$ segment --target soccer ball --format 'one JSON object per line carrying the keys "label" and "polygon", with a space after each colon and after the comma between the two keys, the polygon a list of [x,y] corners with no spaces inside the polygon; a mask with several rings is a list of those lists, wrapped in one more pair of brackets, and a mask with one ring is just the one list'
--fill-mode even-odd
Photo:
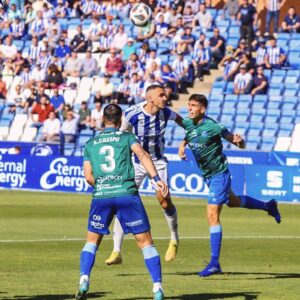
{"label": "soccer ball", "polygon": [[143,3],[139,3],[135,5],[134,5],[131,10],[130,13],[130,18],[132,22],[135,26],[142,27],[147,25],[152,16],[152,12],[150,7]]}

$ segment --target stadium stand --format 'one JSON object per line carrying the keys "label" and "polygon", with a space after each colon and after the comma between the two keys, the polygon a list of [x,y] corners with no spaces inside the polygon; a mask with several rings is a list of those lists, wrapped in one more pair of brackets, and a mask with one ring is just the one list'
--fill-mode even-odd
{"label": "stadium stand", "polygon": [[[171,5],[166,8],[170,17],[175,11],[176,18],[170,18],[165,25],[158,22],[162,7],[170,1],[159,1],[153,21],[153,37],[144,40],[138,28],[133,26],[129,18],[130,3],[105,3],[92,1],[88,7],[83,0],[77,9],[69,5],[68,1],[48,1],[43,8],[30,3],[23,4],[17,9],[23,17],[17,19],[8,10],[2,18],[5,25],[1,30],[1,38],[4,42],[0,46],[2,66],[0,87],[0,141],[19,141],[38,142],[44,129],[31,112],[42,95],[46,95],[62,124],[65,119],[68,110],[74,111],[80,123],[86,116],[80,110],[82,102],[87,102],[90,122],[78,127],[75,143],[65,145],[65,155],[82,155],[82,148],[85,142],[101,128],[101,115],[95,111],[95,102],[100,101],[103,108],[109,102],[119,103],[124,110],[134,103],[143,102],[145,89],[151,82],[166,85],[170,104],[181,96],[186,90],[184,86],[193,86],[197,73],[192,64],[193,59],[200,64],[205,55],[197,49],[196,44],[202,43],[204,48],[209,50],[210,56],[209,62],[210,68],[222,68],[212,54],[213,50],[209,44],[213,42],[214,28],[218,28],[221,35],[225,40],[223,57],[233,57],[236,64],[234,75],[238,72],[240,66],[245,63],[254,81],[258,62],[258,46],[265,42],[267,49],[272,48],[269,39],[259,35],[252,40],[251,48],[241,48],[240,21],[225,17],[222,9],[207,7],[206,11],[211,18],[212,28],[204,31],[200,24],[189,24],[177,25],[177,6]],[[225,61],[223,77],[215,80],[209,94],[209,115],[220,121],[230,129],[245,136],[248,149],[257,150],[300,151],[300,145],[296,137],[300,135],[300,33],[279,32],[276,41],[284,56],[281,64],[268,69],[263,62],[267,86],[263,94],[240,93],[236,94],[236,84],[233,77],[228,77],[227,67],[231,64]],[[168,146],[176,147],[185,134],[182,130],[171,124],[166,127],[166,142]],[[182,30],[183,26],[192,26],[192,36],[195,46],[190,46],[184,41],[188,38]],[[53,88],[58,88],[64,110],[54,99]],[[178,51],[184,55],[184,66],[176,62]],[[165,64],[169,64],[172,70],[167,73],[161,68]],[[183,117],[187,116],[187,108],[182,108],[178,111]],[[223,147],[235,149],[230,145],[225,143]],[[19,22],[23,25],[18,28],[14,24]],[[255,54],[252,58],[247,57],[248,53]],[[30,18],[32,7],[34,18]],[[270,54],[263,59],[271,59]],[[16,36],[19,29],[21,36]],[[161,31],[166,27],[168,32]],[[29,65],[29,73],[25,70]]]}

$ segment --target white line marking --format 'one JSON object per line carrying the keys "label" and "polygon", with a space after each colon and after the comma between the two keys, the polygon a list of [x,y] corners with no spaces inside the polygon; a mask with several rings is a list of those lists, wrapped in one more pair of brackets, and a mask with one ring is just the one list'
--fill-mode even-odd
{"label": "white line marking", "polygon": [[[52,239],[43,239],[13,240],[0,240],[0,243],[23,243],[42,242],[64,242],[81,241],[85,241],[85,239],[83,238],[56,238]],[[225,239],[275,239],[300,239],[300,236],[226,236],[222,238]],[[180,237],[181,240],[188,240],[193,239],[198,240],[205,239],[209,239],[209,236],[187,236],[185,237]],[[155,237],[154,235],[153,239],[156,240],[168,240],[171,238],[167,237]],[[134,238],[134,237],[128,237],[125,239],[131,240],[135,239]],[[108,237],[110,238],[106,238],[103,240],[112,240],[112,238]]]}

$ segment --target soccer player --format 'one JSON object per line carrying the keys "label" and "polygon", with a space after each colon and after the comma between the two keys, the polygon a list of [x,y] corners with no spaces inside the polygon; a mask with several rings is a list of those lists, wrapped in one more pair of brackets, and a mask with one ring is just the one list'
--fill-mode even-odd
{"label": "soccer player", "polygon": [[266,203],[248,196],[236,196],[231,189],[231,179],[227,164],[227,160],[222,151],[222,137],[239,148],[245,148],[245,142],[239,134],[231,134],[225,127],[214,120],[206,116],[206,112],[208,101],[204,95],[194,94],[189,97],[188,107],[189,115],[183,121],[183,126],[186,131],[186,137],[179,147],[179,156],[184,159],[186,158],[185,153],[185,145],[188,144],[192,151],[199,168],[201,169],[204,179],[209,188],[209,195],[207,209],[207,216],[210,232],[211,259],[208,265],[199,273],[199,276],[205,277],[222,272],[219,262],[222,238],[222,227],[220,223],[220,216],[223,204],[233,207],[241,207],[251,209],[257,209],[266,211],[270,215],[275,218],[276,223],[280,223],[281,217],[277,207],[277,203],[274,199]]}
{"label": "soccer player", "polygon": [[[160,177],[166,184],[168,180],[167,166],[167,162],[164,156],[164,135],[168,120],[176,120],[174,121],[182,127],[182,118],[176,113],[166,107],[167,97],[164,88],[157,84],[149,86],[146,90],[146,102],[135,105],[126,110],[123,119],[121,130],[132,130],[135,135],[139,138],[143,147],[150,155],[152,159]],[[154,183],[153,185],[156,190],[156,196],[162,208],[170,230],[171,238],[168,249],[165,255],[165,260],[170,261],[174,260],[176,256],[178,247],[177,212],[169,193],[164,196]],[[121,247],[124,234],[116,217],[113,232],[114,247],[112,253],[106,261],[107,265],[118,264],[122,262],[121,251]],[[137,156],[134,157],[135,181],[139,188],[146,176],[149,176]]]}
{"label": "soccer player", "polygon": [[87,182],[94,188],[93,193],[93,198],[89,214],[88,225],[87,240],[85,245],[82,250],[80,258],[80,277],[79,288],[75,299],[85,300],[89,288],[90,276],[95,260],[95,256],[103,236],[109,234],[109,226],[115,214],[118,218],[125,233],[130,233],[134,234],[138,246],[142,251],[147,268],[152,278],[153,284],[154,300],[160,300],[164,299],[162,284],[161,268],[160,257],[153,243],[150,231],[150,226],[146,212],[140,198],[136,184],[134,180],[134,170],[131,158],[132,152],[136,155],[157,186],[160,192],[164,195],[168,193],[168,188],[160,178],[154,166],[150,156],[141,146],[139,141],[135,135],[131,133],[119,131],[122,118],[122,110],[117,104],[111,104],[104,108],[103,119],[105,129],[86,143],[84,151],[84,172]]}

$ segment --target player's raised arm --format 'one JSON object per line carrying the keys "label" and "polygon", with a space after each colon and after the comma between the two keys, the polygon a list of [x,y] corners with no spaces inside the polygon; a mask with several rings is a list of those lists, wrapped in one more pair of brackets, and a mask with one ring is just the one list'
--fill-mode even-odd
{"label": "player's raised arm", "polygon": [[84,163],[84,173],[86,181],[92,186],[96,185],[95,184],[95,180],[93,175],[91,162],[87,160],[85,160]]}
{"label": "player's raised arm", "polygon": [[227,132],[226,136],[224,138],[229,142],[242,149],[246,148],[245,147],[245,141],[241,135],[237,134],[233,134],[229,132]]}
{"label": "player's raised arm", "polygon": [[183,122],[183,118],[178,114],[176,112],[176,117],[174,121],[180,126],[183,127],[183,123],[181,122]]}
{"label": "player's raised arm", "polygon": [[131,125],[126,118],[125,114],[123,114],[122,119],[121,128],[120,126],[120,131],[126,131],[130,132],[132,131],[132,127]]}
{"label": "player's raised arm", "polygon": [[167,195],[168,193],[168,188],[166,184],[162,181],[158,175],[157,171],[150,156],[142,147],[139,143],[136,143],[131,146],[131,150],[135,153],[142,164],[150,176],[156,183],[159,189],[162,193],[163,195]]}

